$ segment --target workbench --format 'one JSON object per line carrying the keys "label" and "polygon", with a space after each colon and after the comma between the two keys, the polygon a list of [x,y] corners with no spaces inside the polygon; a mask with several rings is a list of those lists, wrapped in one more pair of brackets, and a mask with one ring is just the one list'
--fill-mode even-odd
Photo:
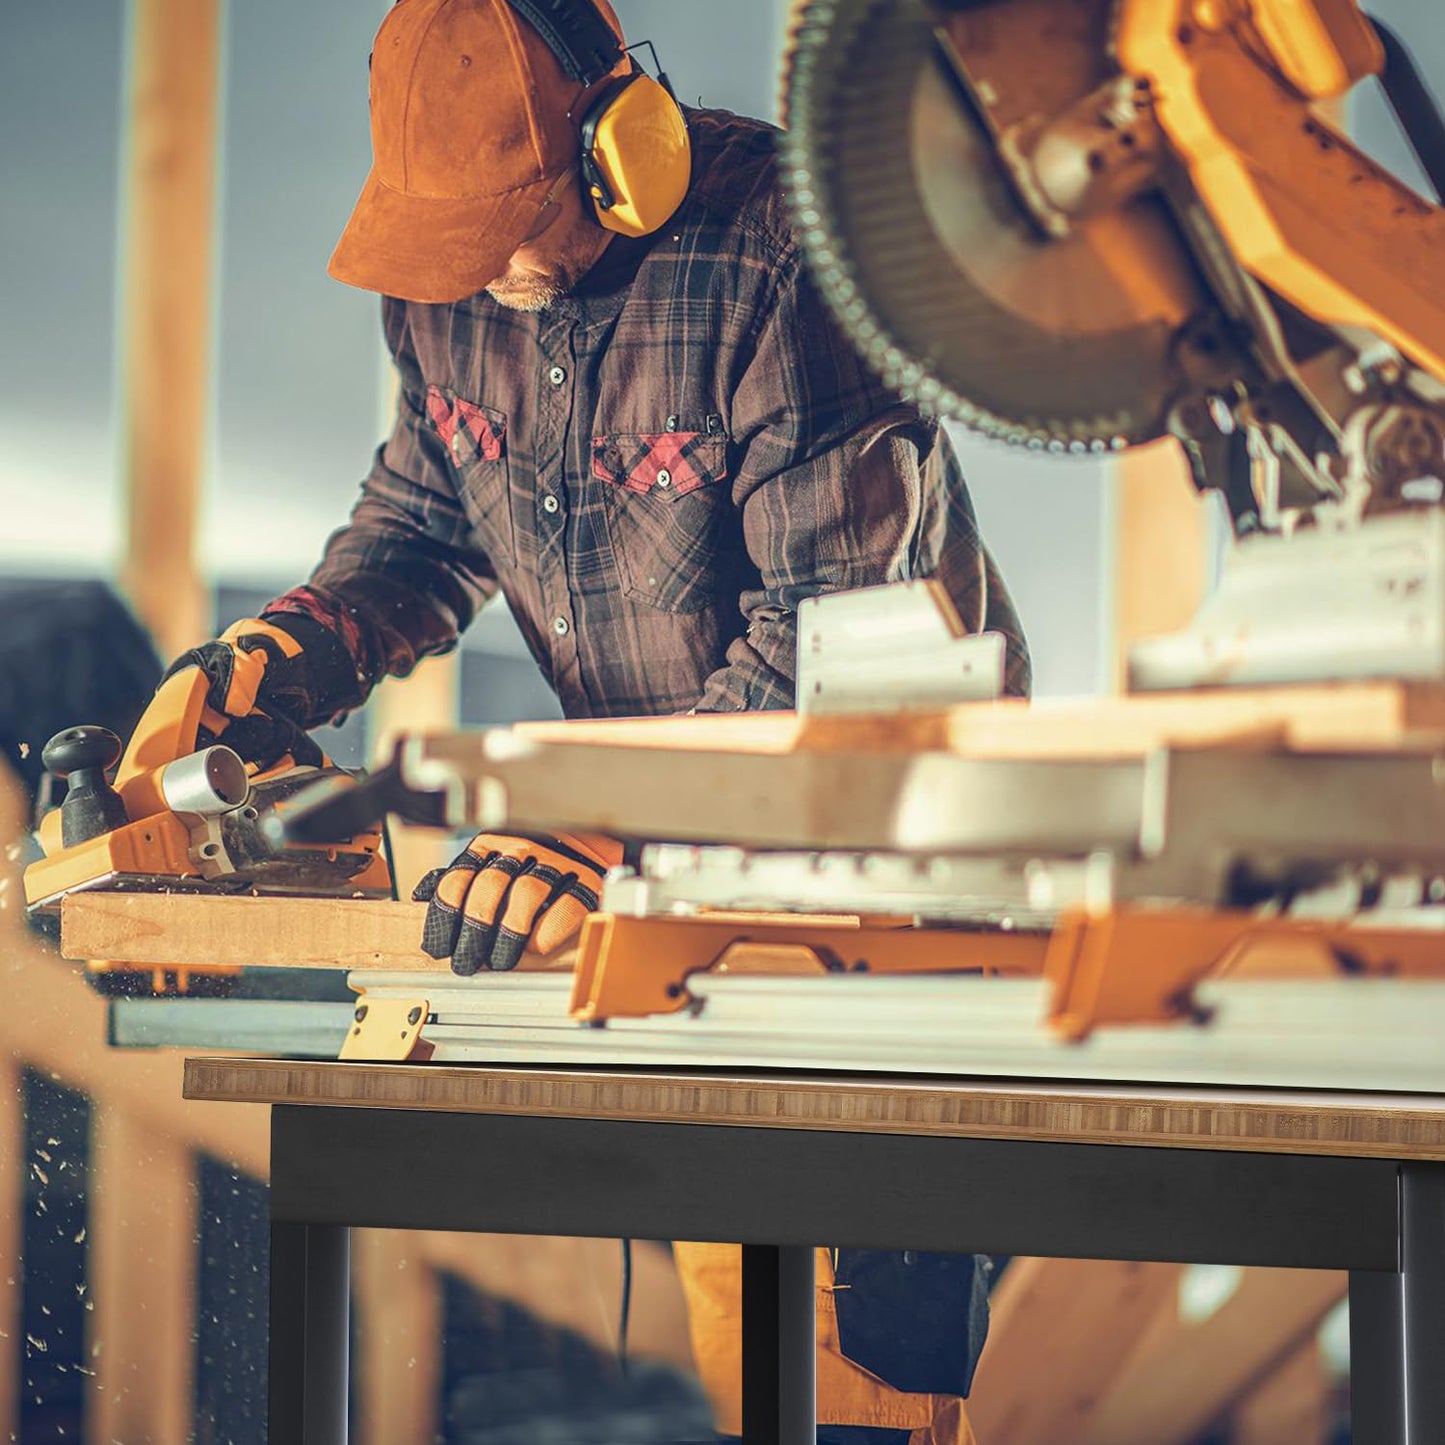
{"label": "workbench", "polygon": [[1405,1445],[1445,1438],[1445,1101],[1436,1096],[987,1082],[912,1077],[529,1069],[196,1058],[186,1061],[186,1096],[270,1105],[272,1222],[270,1428],[271,1445],[342,1445],[346,1437],[349,1226],[721,1241],[744,1245],[744,1414],[747,1445],[801,1445],[813,1435],[813,1245],[820,1245],[1349,1269],[1353,1436],[1356,1445]]}

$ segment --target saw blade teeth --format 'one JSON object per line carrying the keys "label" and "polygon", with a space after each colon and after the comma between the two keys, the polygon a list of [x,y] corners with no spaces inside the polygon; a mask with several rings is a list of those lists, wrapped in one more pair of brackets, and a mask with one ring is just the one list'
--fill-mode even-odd
{"label": "saw blade teeth", "polygon": [[[1079,415],[1052,414],[1047,402],[1035,415],[1006,415],[956,384],[957,368],[939,358],[957,353],[955,318],[977,321],[985,339],[992,323],[1008,344],[1017,339],[996,303],[979,292],[977,304],[961,293],[972,285],[934,238],[917,191],[906,136],[918,77],[933,61],[933,19],[924,0],[804,0],[795,8],[783,67],[779,172],[794,230],[819,289],[840,325],[867,363],[893,389],[931,415],[955,419],[993,440],[1052,456],[1104,454],[1159,433],[1153,413],[1130,414],[1118,402],[1081,408]],[[1022,337],[1038,354],[1000,344],[999,354],[1014,366],[1014,383],[1046,365],[1054,338],[1038,329]],[[859,249],[880,239],[887,257]],[[889,282],[880,295],[880,267]]]}

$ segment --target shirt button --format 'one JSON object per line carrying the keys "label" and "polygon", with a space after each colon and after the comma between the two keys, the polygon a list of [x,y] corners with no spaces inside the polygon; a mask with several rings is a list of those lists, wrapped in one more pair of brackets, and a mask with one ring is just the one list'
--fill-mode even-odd
{"label": "shirt button", "polygon": [[658,486],[665,488],[671,485],[672,479],[670,470],[663,468],[658,471],[656,478],[656,482]]}
{"label": "shirt button", "polygon": [[543,510],[549,514],[553,514],[557,512],[560,505],[555,495],[548,494],[544,497],[542,502]]}
{"label": "shirt button", "polygon": [[554,619],[553,626],[554,632],[559,636],[565,636],[570,630],[570,625],[567,619],[560,616]]}
{"label": "shirt button", "polygon": [[553,365],[548,372],[548,380],[555,386],[559,386],[563,384],[566,379],[567,374],[565,369],[559,365]]}
{"label": "shirt button", "polygon": [[666,419],[665,428],[668,433],[675,432],[678,428],[678,417],[675,415],[669,415]]}

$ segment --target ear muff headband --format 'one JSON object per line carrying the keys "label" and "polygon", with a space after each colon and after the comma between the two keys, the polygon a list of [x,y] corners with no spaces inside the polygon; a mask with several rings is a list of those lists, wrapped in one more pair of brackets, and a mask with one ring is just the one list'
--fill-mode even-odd
{"label": "ear muff headband", "polygon": [[531,24],[552,51],[566,75],[589,87],[614,69],[624,52],[617,36],[591,0],[509,0],[512,8]]}
{"label": "ear muff headband", "polygon": [[[579,122],[582,174],[599,223],[605,228],[631,237],[648,234],[662,226],[681,203],[691,178],[690,144],[684,117],[668,87],[634,67],[632,72],[606,84],[588,105]],[[614,69],[625,53],[615,33],[591,0],[509,0],[510,5],[539,33],[568,76],[590,87]]]}

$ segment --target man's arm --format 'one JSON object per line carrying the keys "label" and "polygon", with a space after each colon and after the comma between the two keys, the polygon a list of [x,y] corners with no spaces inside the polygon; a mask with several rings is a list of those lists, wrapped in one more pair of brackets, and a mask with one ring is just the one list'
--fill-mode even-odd
{"label": "man's arm", "polygon": [[[385,675],[406,676],[423,657],[451,650],[478,610],[499,588],[491,560],[477,546],[455,488],[450,458],[424,412],[425,387],[412,343],[405,304],[387,297],[382,304],[386,338],[400,375],[397,415],[391,434],[378,451],[347,524],[332,534],[308,584],[280,596],[265,608],[266,615],[303,614],[334,633],[355,662],[358,695],[341,704],[355,707]],[[330,713],[301,720],[309,728],[327,720]]]}
{"label": "man's arm", "polygon": [[696,710],[720,712],[793,706],[798,606],[816,594],[934,575],[945,581],[970,629],[995,626],[1011,634],[1010,682],[1014,689],[1026,688],[1027,660],[1017,622],[976,528],[969,498],[946,435],[874,377],[835,326],[793,248],[779,263],[777,286],[753,352],[735,388],[730,429],[740,452],[733,486],[749,554],[760,575],[760,585],[740,597],[749,628],[728,650],[728,664],[709,678]]}

